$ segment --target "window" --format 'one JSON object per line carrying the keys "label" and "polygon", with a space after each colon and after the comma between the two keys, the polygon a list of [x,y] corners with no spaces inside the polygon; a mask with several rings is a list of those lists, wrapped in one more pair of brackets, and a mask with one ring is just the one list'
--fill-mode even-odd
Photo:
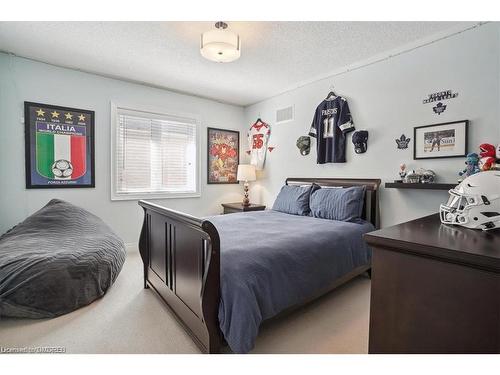
{"label": "window", "polygon": [[173,197],[199,196],[199,168],[198,121],[194,117],[156,113],[113,106],[112,110],[113,116],[114,131],[112,136],[114,143],[112,148],[114,155],[112,169],[113,176],[112,193],[112,199],[166,198]]}

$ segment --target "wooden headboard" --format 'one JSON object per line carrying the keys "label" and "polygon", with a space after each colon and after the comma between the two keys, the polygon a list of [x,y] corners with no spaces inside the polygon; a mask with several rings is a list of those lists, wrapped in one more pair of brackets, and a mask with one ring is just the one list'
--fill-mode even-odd
{"label": "wooden headboard", "polygon": [[376,229],[380,228],[378,193],[381,180],[379,179],[346,179],[324,178],[287,178],[285,182],[288,185],[305,185],[314,183],[320,186],[350,187],[353,186],[365,186],[366,190],[363,213],[363,219],[369,221],[374,225]]}

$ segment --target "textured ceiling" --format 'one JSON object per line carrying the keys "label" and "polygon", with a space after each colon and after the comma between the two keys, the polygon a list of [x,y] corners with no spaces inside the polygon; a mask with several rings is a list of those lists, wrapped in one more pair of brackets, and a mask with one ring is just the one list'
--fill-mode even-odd
{"label": "textured ceiling", "polygon": [[240,34],[242,42],[242,56],[237,62],[220,64],[204,60],[199,53],[200,34],[213,27],[213,22],[0,22],[0,50],[52,64],[144,83],[210,98],[239,105],[248,105],[277,94],[312,78],[324,76],[335,70],[416,41],[457,28],[469,26],[473,23],[455,22],[229,22],[229,28]]}

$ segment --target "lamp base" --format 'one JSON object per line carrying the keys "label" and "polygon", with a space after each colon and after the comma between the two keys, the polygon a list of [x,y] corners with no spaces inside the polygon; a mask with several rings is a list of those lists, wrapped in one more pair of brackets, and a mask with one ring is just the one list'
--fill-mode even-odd
{"label": "lamp base", "polygon": [[248,190],[249,192],[249,185],[247,181],[245,181],[244,186],[244,198],[242,204],[245,207],[249,206],[250,204],[248,196],[249,195]]}

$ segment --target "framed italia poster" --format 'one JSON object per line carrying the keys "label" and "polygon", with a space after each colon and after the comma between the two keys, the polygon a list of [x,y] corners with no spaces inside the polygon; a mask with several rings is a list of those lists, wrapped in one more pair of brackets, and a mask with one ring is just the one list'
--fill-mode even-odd
{"label": "framed italia poster", "polygon": [[95,115],[93,111],[84,110],[31,102],[24,102],[25,116],[25,150],[26,188],[74,188],[95,187],[94,164],[94,119]]}
{"label": "framed italia poster", "polygon": [[208,143],[207,148],[208,153],[207,158],[207,184],[237,184],[237,170],[239,162],[239,132],[230,130],[213,128],[208,128],[207,139]]}
{"label": "framed italia poster", "polygon": [[414,159],[427,159],[457,157],[463,157],[467,155],[468,120],[457,121],[423,126],[414,128]]}

